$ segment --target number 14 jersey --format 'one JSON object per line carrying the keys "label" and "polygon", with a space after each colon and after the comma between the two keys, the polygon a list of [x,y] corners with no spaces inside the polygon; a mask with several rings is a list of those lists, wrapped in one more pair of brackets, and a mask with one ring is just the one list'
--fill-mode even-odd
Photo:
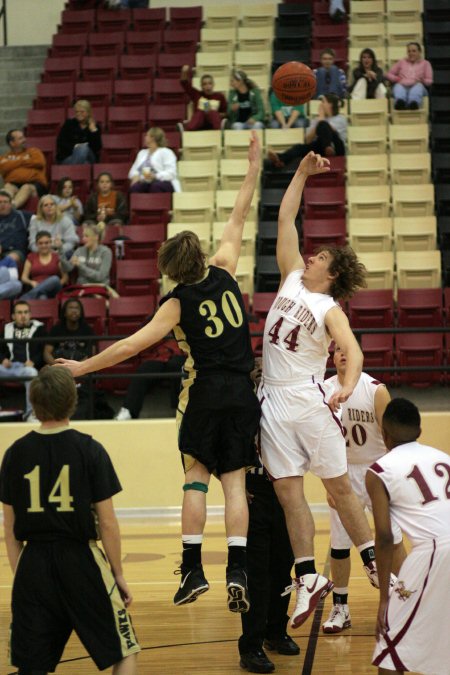
{"label": "number 14 jersey", "polygon": [[266,319],[264,335],[263,364],[264,379],[268,382],[273,381],[298,384],[304,381],[323,381],[328,355],[328,349],[331,339],[326,329],[325,320],[326,313],[331,309],[340,305],[329,295],[311,292],[305,288],[302,279],[304,270],[296,270],[288,275],[273,304]]}

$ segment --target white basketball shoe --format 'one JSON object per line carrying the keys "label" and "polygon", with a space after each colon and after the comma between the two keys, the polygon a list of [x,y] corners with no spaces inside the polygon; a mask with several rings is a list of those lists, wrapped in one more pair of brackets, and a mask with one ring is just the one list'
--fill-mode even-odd
{"label": "white basketball shoe", "polygon": [[286,595],[295,589],[297,595],[295,607],[290,622],[291,627],[297,628],[303,624],[316,607],[320,599],[324,597],[331,591],[334,586],[333,582],[318,573],[313,574],[306,574],[299,578],[294,579],[292,585],[286,588],[282,595]]}
{"label": "white basketball shoe", "polygon": [[332,607],[327,621],[323,624],[322,629],[324,633],[338,633],[347,628],[351,627],[351,618],[348,604],[334,604]]}
{"label": "white basketball shoe", "polygon": [[[379,587],[379,581],[377,567],[375,561],[371,561],[368,565],[363,566],[365,572],[372,586],[378,589]],[[389,587],[391,590],[397,581],[397,577],[391,572],[390,577]]]}

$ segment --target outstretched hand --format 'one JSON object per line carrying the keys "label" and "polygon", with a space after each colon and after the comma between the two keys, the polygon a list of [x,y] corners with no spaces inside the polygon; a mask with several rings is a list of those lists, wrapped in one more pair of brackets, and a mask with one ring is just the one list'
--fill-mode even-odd
{"label": "outstretched hand", "polygon": [[70,371],[74,378],[78,377],[82,375],[81,368],[82,364],[78,361],[61,358],[56,358],[53,365],[61,367],[61,366],[66,368]]}
{"label": "outstretched hand", "polygon": [[330,171],[330,164],[329,160],[323,157],[319,154],[317,154],[311,151],[303,158],[299,165],[298,170],[301,174],[302,173],[307,176],[319,174],[324,173]]}
{"label": "outstretched hand", "polygon": [[250,164],[256,164],[259,166],[261,162],[261,147],[259,137],[256,132],[252,129],[250,136],[250,141],[248,155],[248,159]]}
{"label": "outstretched hand", "polygon": [[343,386],[342,389],[332,395],[328,400],[328,405],[334,414],[339,411],[342,403],[345,403],[351,395],[353,391],[353,388]]}

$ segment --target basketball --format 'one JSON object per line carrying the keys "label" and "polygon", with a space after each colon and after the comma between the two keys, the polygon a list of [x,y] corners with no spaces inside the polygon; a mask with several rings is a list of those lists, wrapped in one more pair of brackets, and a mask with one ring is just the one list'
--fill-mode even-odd
{"label": "basketball", "polygon": [[272,87],[275,94],[280,101],[288,105],[297,105],[305,103],[311,99],[315,92],[316,88],[316,78],[313,72],[307,65],[295,61],[291,61],[280,66],[275,72],[272,79]]}

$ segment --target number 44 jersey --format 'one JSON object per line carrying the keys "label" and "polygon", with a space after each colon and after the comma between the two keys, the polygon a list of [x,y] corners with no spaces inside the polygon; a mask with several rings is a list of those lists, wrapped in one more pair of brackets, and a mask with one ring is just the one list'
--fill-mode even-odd
{"label": "number 44 jersey", "polygon": [[[347,452],[347,460],[349,464],[362,464],[369,465],[385,454],[386,450],[378,423],[375,416],[375,395],[378,388],[385,386],[369,375],[363,372],[352,394],[346,402],[341,405],[341,423],[344,429]],[[330,389],[329,397],[341,388],[337,375],[325,380]]]}
{"label": "number 44 jersey", "polygon": [[339,306],[330,295],[310,292],[302,283],[303,270],[295,270],[289,274],[272,305],[265,322],[263,357],[263,374],[267,382],[274,381],[280,384],[299,384],[303,382],[322,381],[324,377],[329,346],[331,338],[326,329],[325,320],[326,313],[331,309]]}

